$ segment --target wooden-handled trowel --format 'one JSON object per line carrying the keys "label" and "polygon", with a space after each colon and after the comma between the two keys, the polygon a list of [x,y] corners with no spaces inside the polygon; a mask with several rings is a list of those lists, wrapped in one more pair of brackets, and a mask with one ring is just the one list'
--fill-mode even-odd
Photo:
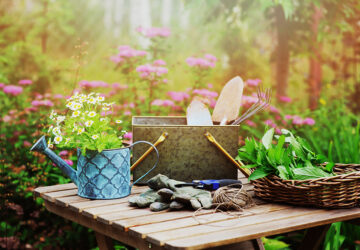
{"label": "wooden-handled trowel", "polygon": [[187,125],[193,125],[212,126],[213,124],[210,113],[209,111],[205,104],[199,100],[194,99],[190,104],[187,109],[186,115],[187,119]]}
{"label": "wooden-handled trowel", "polygon": [[241,104],[241,100],[243,92],[244,84],[242,79],[238,75],[225,84],[223,88],[217,101],[212,115],[212,121],[216,123],[220,123],[220,125],[225,125],[229,121],[233,121],[238,117],[239,111]]}

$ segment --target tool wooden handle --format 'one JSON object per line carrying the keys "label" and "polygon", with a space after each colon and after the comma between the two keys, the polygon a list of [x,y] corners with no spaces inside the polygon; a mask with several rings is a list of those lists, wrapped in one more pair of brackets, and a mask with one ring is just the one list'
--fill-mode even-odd
{"label": "tool wooden handle", "polygon": [[[131,171],[137,167],[139,163],[141,163],[145,158],[147,156],[155,149],[152,147],[150,147],[130,168],[130,172]],[[155,147],[164,141],[168,135],[168,133],[167,132],[163,132],[162,134],[154,144]]]}
{"label": "tool wooden handle", "polygon": [[245,166],[240,160],[240,163],[235,160],[225,149],[221,146],[209,132],[206,132],[205,135],[209,141],[215,145],[232,163],[236,165],[241,172],[247,177],[249,177],[251,173],[249,169],[243,167]]}

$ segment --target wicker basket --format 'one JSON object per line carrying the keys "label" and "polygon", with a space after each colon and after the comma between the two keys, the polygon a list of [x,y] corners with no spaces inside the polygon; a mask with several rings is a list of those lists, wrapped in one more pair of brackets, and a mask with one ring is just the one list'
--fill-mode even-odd
{"label": "wicker basket", "polygon": [[360,193],[360,164],[335,164],[333,172],[337,174],[336,176],[305,180],[284,180],[274,175],[252,181],[254,187],[255,195],[258,197],[268,201],[285,203],[303,206],[308,206],[326,208],[336,208],[353,207],[359,205]]}

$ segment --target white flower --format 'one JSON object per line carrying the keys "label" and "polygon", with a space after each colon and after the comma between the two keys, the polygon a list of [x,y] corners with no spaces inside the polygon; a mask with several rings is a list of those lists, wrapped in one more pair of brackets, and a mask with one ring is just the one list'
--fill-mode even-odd
{"label": "white flower", "polygon": [[81,112],[77,110],[72,113],[72,117],[78,117],[79,116]]}
{"label": "white flower", "polygon": [[63,138],[60,136],[56,136],[54,139],[54,143],[57,144],[59,144],[62,140]]}
{"label": "white flower", "polygon": [[74,104],[70,107],[69,108],[74,111],[79,109],[83,106],[82,105],[81,103],[72,103]]}
{"label": "white flower", "polygon": [[95,104],[97,101],[97,99],[93,97],[90,97],[87,102],[91,104]]}
{"label": "white flower", "polygon": [[53,128],[53,125],[51,125],[48,130],[48,134]]}
{"label": "white flower", "polygon": [[121,124],[122,122],[122,120],[117,120],[115,121],[117,124]]}
{"label": "white flower", "polygon": [[98,96],[97,99],[100,103],[101,102],[105,100],[106,99],[102,96]]}
{"label": "white flower", "polygon": [[109,107],[103,107],[102,110],[106,111],[110,109]]}
{"label": "white flower", "polygon": [[66,138],[65,140],[65,144],[67,144],[71,139],[70,138]]}
{"label": "white flower", "polygon": [[85,125],[86,127],[90,127],[93,123],[93,121],[91,120],[89,120],[85,122]]}
{"label": "white flower", "polygon": [[64,116],[58,116],[57,119],[57,124],[59,124],[64,121],[66,117]]}
{"label": "white flower", "polygon": [[66,107],[71,108],[73,106],[74,102],[68,102],[66,105]]}
{"label": "white flower", "polygon": [[87,116],[92,117],[96,116],[96,112],[92,111],[87,114],[89,115]]}
{"label": "white flower", "polygon": [[75,123],[72,131],[73,132],[77,131],[78,128]]}
{"label": "white flower", "polygon": [[104,121],[108,119],[106,118],[100,118],[100,121]]}
{"label": "white flower", "polygon": [[52,119],[58,114],[53,110],[52,110],[49,118]]}
{"label": "white flower", "polygon": [[87,98],[87,96],[86,95],[82,95],[79,100],[81,103],[85,102]]}
{"label": "white flower", "polygon": [[52,131],[54,135],[59,136],[61,135],[61,132],[60,127],[56,126],[58,127],[55,127]]}
{"label": "white flower", "polygon": [[96,139],[100,136],[97,135],[93,135],[92,138],[93,139],[95,140]]}
{"label": "white flower", "polygon": [[83,133],[85,129],[81,127],[80,129],[79,127],[77,134],[79,134]]}

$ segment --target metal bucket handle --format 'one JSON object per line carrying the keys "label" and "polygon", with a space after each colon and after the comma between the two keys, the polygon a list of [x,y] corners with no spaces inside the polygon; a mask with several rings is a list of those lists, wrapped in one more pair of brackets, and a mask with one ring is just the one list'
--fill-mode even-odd
{"label": "metal bucket handle", "polygon": [[135,181],[132,183],[130,187],[131,187],[143,178],[153,170],[157,165],[159,161],[159,153],[157,148],[151,143],[147,141],[138,141],[136,142],[135,142],[128,147],[132,148],[135,145],[140,143],[144,143],[148,144],[155,150],[157,157],[157,159],[155,163],[151,169],[149,170],[143,175]]}

